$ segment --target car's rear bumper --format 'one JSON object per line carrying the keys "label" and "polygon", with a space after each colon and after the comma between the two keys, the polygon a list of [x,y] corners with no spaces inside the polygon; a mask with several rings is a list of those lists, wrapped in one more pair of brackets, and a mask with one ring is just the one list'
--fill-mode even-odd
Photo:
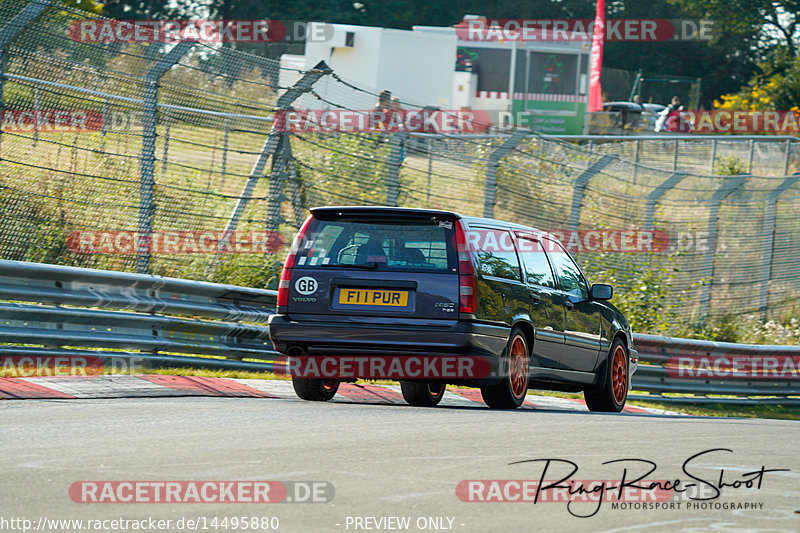
{"label": "car's rear bumper", "polygon": [[457,321],[449,323],[445,326],[436,326],[427,321],[423,326],[410,323],[396,324],[307,320],[295,320],[286,315],[278,314],[269,318],[270,337],[277,351],[291,356],[374,357],[447,357],[451,358],[468,357],[485,359],[490,365],[489,375],[480,377],[484,381],[497,381],[501,374],[499,359],[508,341],[511,328],[487,324]]}

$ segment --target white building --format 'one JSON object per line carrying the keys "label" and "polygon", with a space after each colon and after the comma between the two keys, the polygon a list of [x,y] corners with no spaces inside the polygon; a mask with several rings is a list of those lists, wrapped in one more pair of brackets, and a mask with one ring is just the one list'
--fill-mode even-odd
{"label": "white building", "polygon": [[[307,40],[304,56],[283,55],[281,59],[281,67],[310,69],[320,61],[325,61],[339,77],[375,93],[387,89],[404,101],[422,106],[431,105],[446,109],[451,107],[457,39],[455,34],[437,34],[373,27],[335,24],[332,39],[323,41]],[[339,105],[355,109],[371,109],[376,103],[375,95],[343,90],[343,84],[328,83],[323,79],[314,88],[322,97]],[[281,87],[290,86],[297,76],[294,72],[281,71]],[[313,35],[315,25],[320,23],[309,23],[309,33]],[[310,103],[307,97],[303,104]]]}
{"label": "white building", "polygon": [[[418,26],[411,31],[351,25],[309,23],[309,35],[315,35],[317,25],[327,26],[328,39],[307,39],[304,56],[282,56],[281,66],[306,70],[323,60],[343,79],[368,90],[371,94],[350,89],[340,83],[322,80],[314,87],[324,101],[305,95],[301,105],[313,109],[341,106],[353,109],[370,109],[375,103],[375,93],[387,89],[408,105],[430,105],[445,109],[474,109],[488,112],[494,126],[504,126],[509,121],[547,133],[582,133],[588,90],[589,41],[470,41],[460,39],[455,28]],[[282,71],[280,83],[285,88],[296,80],[295,72]]]}

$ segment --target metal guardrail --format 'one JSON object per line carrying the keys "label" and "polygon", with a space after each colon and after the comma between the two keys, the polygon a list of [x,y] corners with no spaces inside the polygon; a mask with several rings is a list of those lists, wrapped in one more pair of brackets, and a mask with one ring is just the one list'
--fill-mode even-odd
{"label": "metal guardrail", "polygon": [[[646,399],[675,402],[764,403],[800,404],[800,346],[756,345],[664,337],[642,334],[634,334],[634,344],[639,352],[640,364],[632,379],[633,390],[651,393],[647,395],[631,394],[630,399]],[[671,393],[680,395],[664,396]]]}
{"label": "metal guardrail", "polygon": [[[88,355],[101,358],[104,362],[135,361],[146,366],[172,366],[272,371],[273,363],[241,361],[247,359],[271,361],[280,354],[274,351],[269,337],[267,321],[275,309],[277,292],[273,291],[155,276],[13,261],[0,261],[0,355],[53,357]],[[214,356],[227,359],[201,358],[175,354]],[[92,352],[83,348],[101,349]]]}
{"label": "metal guardrail", "polygon": [[[97,357],[109,365],[165,366],[262,371],[273,371],[273,361],[280,356],[269,341],[267,321],[276,308],[276,291],[137,274],[23,262],[0,260],[0,356],[54,357],[65,356]],[[633,389],[650,395],[631,394],[630,398],[669,401],[760,403],[800,403],[800,346],[748,345],[634,334],[634,344],[640,355],[639,367],[633,378]],[[225,358],[195,357],[201,355]]]}

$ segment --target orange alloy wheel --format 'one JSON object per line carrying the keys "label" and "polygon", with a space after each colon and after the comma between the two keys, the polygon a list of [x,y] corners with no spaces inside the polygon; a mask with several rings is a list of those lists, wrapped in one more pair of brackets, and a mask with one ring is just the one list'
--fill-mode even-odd
{"label": "orange alloy wheel", "polygon": [[512,342],[509,361],[509,368],[511,391],[516,398],[524,397],[527,391],[527,387],[528,375],[526,366],[527,360],[527,347],[524,339],[521,335],[517,335]]}
{"label": "orange alloy wheel", "polygon": [[615,400],[618,404],[622,404],[625,400],[628,386],[628,379],[625,361],[625,349],[621,346],[617,346],[614,353],[612,368],[612,389]]}

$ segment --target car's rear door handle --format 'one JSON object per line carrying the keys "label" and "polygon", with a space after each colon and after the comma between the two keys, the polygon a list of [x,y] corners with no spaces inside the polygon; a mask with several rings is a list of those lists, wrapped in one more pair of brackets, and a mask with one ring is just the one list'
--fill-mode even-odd
{"label": "car's rear door handle", "polygon": [[540,302],[541,298],[539,294],[534,292],[530,292],[530,297],[534,305],[538,304]]}
{"label": "car's rear door handle", "polygon": [[567,309],[570,310],[574,310],[574,303],[572,302],[568,299],[566,299],[564,304]]}

